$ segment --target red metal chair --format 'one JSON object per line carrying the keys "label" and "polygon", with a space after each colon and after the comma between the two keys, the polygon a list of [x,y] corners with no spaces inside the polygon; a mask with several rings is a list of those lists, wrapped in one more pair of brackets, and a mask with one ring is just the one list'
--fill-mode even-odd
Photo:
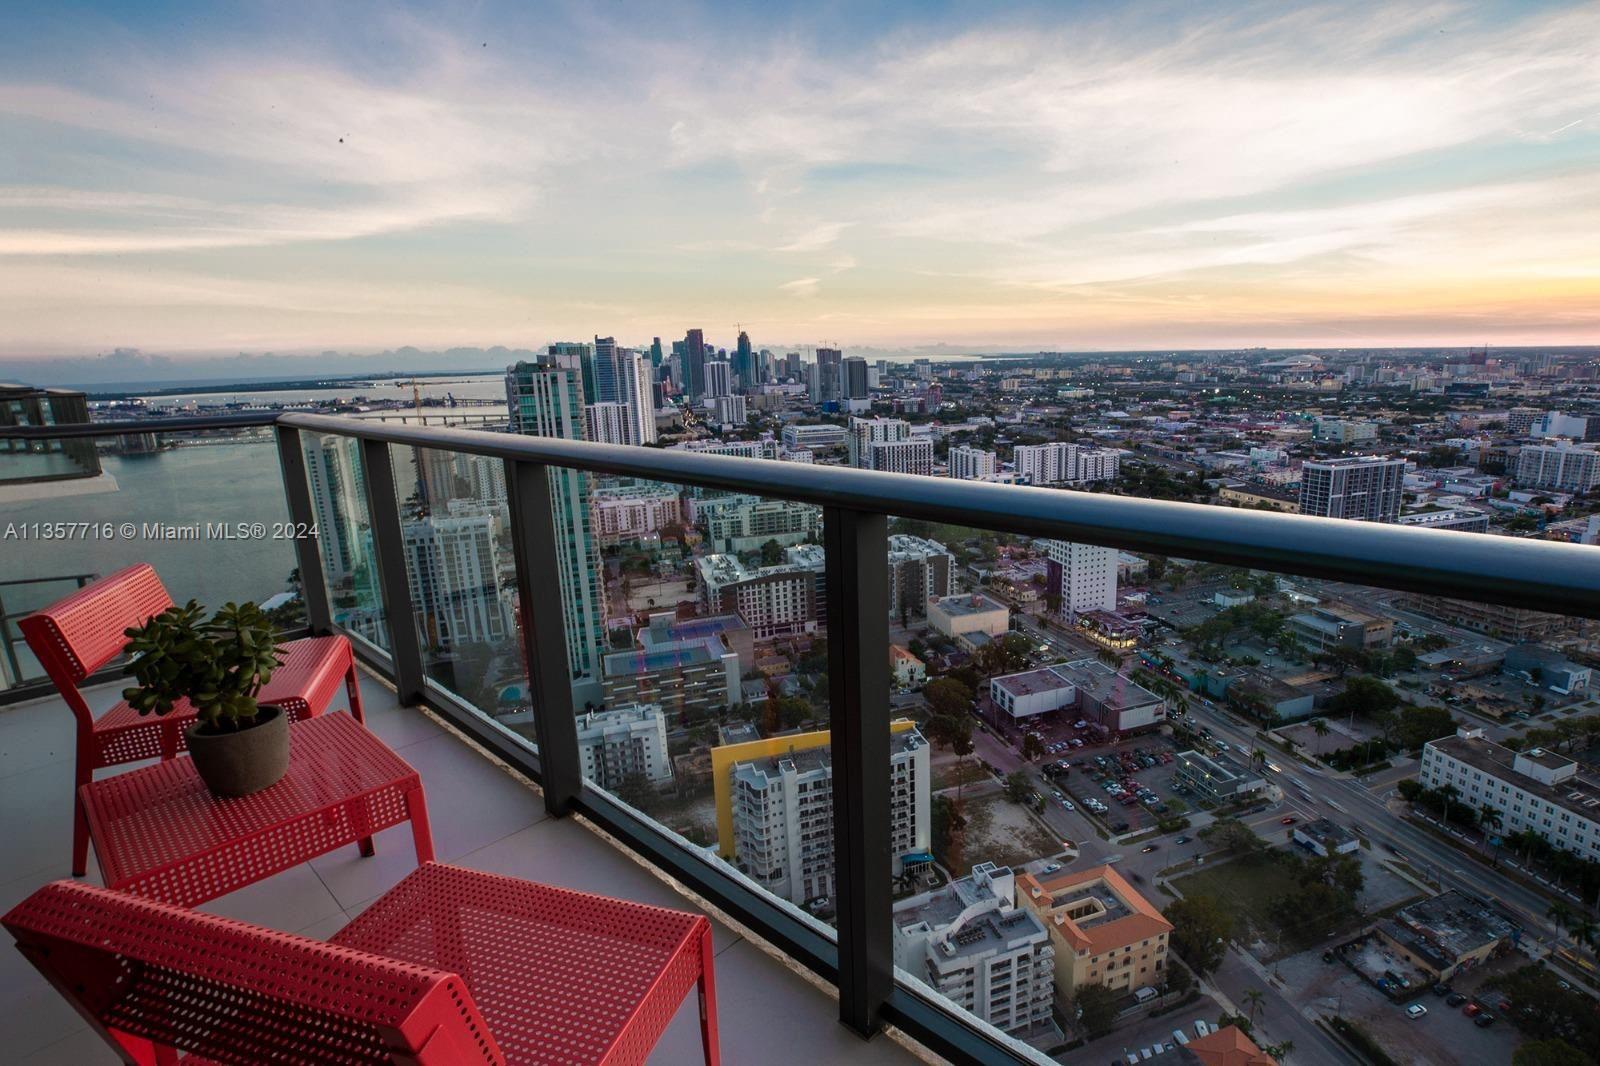
{"label": "red metal chair", "polygon": [[[77,719],[72,872],[75,877],[86,873],[88,832],[77,792],[92,779],[95,770],[151,758],[171,759],[186,747],[184,732],[197,714],[183,702],[166,716],[142,716],[122,700],[96,719],[79,690],[79,685],[121,653],[128,642],[124,629],[142,624],[174,603],[150,565],[137,564],[104,577],[20,621],[19,626],[34,654]],[[348,640],[340,635],[293,640],[282,647],[283,662],[258,696],[259,703],[281,707],[292,721],[314,716],[326,709],[343,680],[351,713],[364,722],[354,658]]]}
{"label": "red metal chair", "polygon": [[707,918],[430,862],[419,868],[326,943],[67,880],[45,885],[1,920],[20,950],[126,1061],[144,1066],[183,1062],[321,1066],[396,1063],[430,1066],[593,1063],[608,1066],[643,1063],[691,987],[697,985],[706,1066],[719,1063],[711,928]]}

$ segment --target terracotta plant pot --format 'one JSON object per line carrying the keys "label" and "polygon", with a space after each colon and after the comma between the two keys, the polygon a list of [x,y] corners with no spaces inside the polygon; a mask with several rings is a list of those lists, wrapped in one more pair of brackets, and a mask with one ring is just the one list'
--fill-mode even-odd
{"label": "terracotta plant pot", "polygon": [[261,707],[253,724],[236,732],[212,733],[202,732],[201,722],[190,725],[185,734],[189,752],[197,773],[213,794],[223,797],[246,796],[270,787],[285,775],[289,760],[289,734],[287,717],[278,707]]}

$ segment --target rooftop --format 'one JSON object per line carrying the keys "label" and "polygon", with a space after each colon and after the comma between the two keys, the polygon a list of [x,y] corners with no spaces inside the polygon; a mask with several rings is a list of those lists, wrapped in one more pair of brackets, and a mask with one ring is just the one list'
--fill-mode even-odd
{"label": "rooftop", "polygon": [[[1110,865],[1102,865],[1078,871],[1065,871],[1045,878],[1028,872],[1019,878],[1018,893],[1032,900],[1034,906],[1049,913],[1065,938],[1079,954],[1097,955],[1170,932],[1172,924]],[[1049,903],[1040,907],[1040,901],[1047,897]]]}
{"label": "rooftop", "polygon": [[1444,967],[1455,964],[1458,959],[1495,942],[1516,936],[1517,927],[1485,903],[1456,890],[1450,890],[1400,909],[1383,928],[1383,932],[1414,948],[1423,947],[1423,954]]}
{"label": "rooftop", "polygon": [[1004,605],[980,593],[966,593],[939,598],[936,601],[938,608],[951,616],[958,616],[1008,610]]}
{"label": "rooftop", "polygon": [[[425,712],[399,706],[392,691],[376,678],[363,675],[362,692],[369,726],[422,774],[439,861],[682,910],[706,912],[698,901],[618,847],[580,816],[547,817],[539,790],[497,766]],[[713,911],[721,1047],[724,1061],[775,1063],[913,1063],[918,1057],[891,1039],[864,1042],[839,1024],[836,992],[823,990]],[[72,714],[52,697],[0,710],[0,807],[8,812],[7,834],[0,835],[0,912],[8,910],[44,883],[68,876],[72,777]],[[415,867],[408,828],[403,825],[377,835],[375,857],[362,859],[353,847],[323,856],[204,906],[202,910],[320,939],[338,930]],[[0,952],[0,1045],[16,1066],[115,1064],[118,1058],[9,943]],[[693,996],[686,999],[652,1055],[651,1063],[699,1062],[701,1055],[697,1012]],[[117,700],[121,683],[85,690],[97,714]],[[91,855],[88,883],[101,883]]]}
{"label": "rooftop", "polygon": [[1436,749],[1497,778],[1514,782],[1516,787],[1553,805],[1573,812],[1590,821],[1600,821],[1600,781],[1581,774],[1569,777],[1555,785],[1549,785],[1518,771],[1514,765],[1519,758],[1553,770],[1561,770],[1572,764],[1572,760],[1546,749],[1538,748],[1519,753],[1481,737],[1464,737],[1458,734],[1429,741],[1426,747]]}

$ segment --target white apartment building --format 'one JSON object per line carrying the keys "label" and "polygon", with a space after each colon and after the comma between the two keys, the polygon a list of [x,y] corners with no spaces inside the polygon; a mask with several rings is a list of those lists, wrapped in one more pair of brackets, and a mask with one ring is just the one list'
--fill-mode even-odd
{"label": "white apartment building", "polygon": [[1048,558],[1047,581],[1059,591],[1061,613],[1069,616],[1094,611],[1115,611],[1117,599],[1118,551],[1113,548],[1055,540],[1045,542]]}
{"label": "white apartment building", "polygon": [[1350,443],[1377,439],[1377,428],[1376,423],[1320,418],[1314,422],[1313,438],[1319,441],[1339,443]]}
{"label": "white apartment building", "polygon": [[866,418],[852,417],[849,422],[846,440],[850,465],[864,468],[869,466],[869,445],[876,443],[887,443],[911,441],[911,428],[909,423],[901,419],[885,418]]}
{"label": "white apartment building", "polygon": [[1405,460],[1373,456],[1362,456],[1322,460],[1306,460],[1301,469],[1300,513],[1304,515],[1378,522],[1394,522],[1398,518],[1403,492]]}
{"label": "white apartment building", "polygon": [[704,396],[708,398],[731,395],[733,390],[730,364],[722,360],[714,360],[704,363]]}
{"label": "white apartment building", "polygon": [[1417,779],[1434,790],[1451,784],[1457,791],[1455,802],[1477,809],[1488,805],[1500,813],[1503,821],[1496,831],[1503,837],[1529,829],[1554,845],[1589,861],[1600,861],[1600,783],[1579,775],[1576,761],[1540,747],[1519,753],[1486,739],[1483,729],[1463,727],[1454,735],[1426,743]]}
{"label": "white apartment building", "polygon": [[774,540],[781,546],[795,545],[820,534],[822,523],[822,509],[816,506],[792,501],[740,494],[701,502],[696,506],[696,520],[704,527],[709,549],[716,552],[739,552],[757,549]]}
{"label": "white apartment building", "polygon": [[974,866],[971,873],[938,890],[896,903],[893,914],[895,964],[926,983],[955,1004],[1008,1033],[1022,1036],[1049,1028],[1054,991],[1055,950],[1044,924],[1032,909],[1015,905],[1015,875],[1011,869],[985,861]]}
{"label": "white apartment building", "polygon": [[933,443],[928,438],[897,441],[871,441],[866,444],[866,461],[858,465],[874,470],[929,476],[933,475]]}
{"label": "white apartment building", "polygon": [[948,477],[966,480],[980,480],[996,476],[999,472],[999,460],[996,452],[968,446],[957,446],[950,449],[948,455]]}
{"label": "white apartment building", "polygon": [[817,549],[817,567],[794,562],[759,568],[747,568],[732,554],[710,554],[695,560],[701,602],[709,614],[737,614],[757,639],[814,632],[823,612],[823,605],[818,586],[821,575],[821,550]]}
{"label": "white apartment building", "polygon": [[[735,762],[731,767],[732,856],[737,865],[770,892],[799,904],[815,899],[831,899],[835,893],[831,754],[825,732],[798,735],[789,751]],[[931,838],[929,746],[918,730],[913,728],[892,732],[890,740],[891,840],[892,873],[901,876],[907,865],[926,861]]]}
{"label": "white apartment building", "polygon": [[1014,450],[1014,465],[1017,473],[1031,485],[1046,485],[1063,484],[1072,480],[1076,465],[1077,446],[1069,443],[1057,442],[1038,445],[1018,445]]}
{"label": "white apartment building", "polygon": [[447,648],[464,642],[497,643],[510,639],[515,633],[509,597],[500,590],[494,548],[497,521],[490,513],[444,516],[436,515],[402,523],[402,536],[410,594],[429,645]]}
{"label": "white apartment building", "polygon": [[707,402],[709,420],[720,426],[732,426],[743,425],[746,421],[748,416],[747,399],[741,395],[723,395],[709,398]]}
{"label": "white apartment building", "polygon": [[1517,461],[1517,482],[1526,487],[1578,493],[1591,491],[1600,481],[1600,453],[1592,449],[1563,443],[1551,445],[1528,445],[1520,450]]}
{"label": "white apartment building", "polygon": [[367,556],[366,539],[356,524],[357,517],[364,514],[366,507],[363,469],[359,456],[360,440],[334,435],[316,435],[308,433],[302,435],[307,477],[318,533],[317,544],[327,578],[333,582],[348,580]]}
{"label": "white apartment building", "polygon": [[933,540],[902,534],[888,536],[888,559],[890,590],[889,600],[891,616],[918,618],[926,616],[929,601],[951,595],[955,565],[954,557],[944,545]]}
{"label": "white apartment building", "polygon": [[624,444],[637,443],[629,437],[636,429],[632,413],[628,405],[616,402],[596,402],[585,406],[584,411],[586,436],[589,441],[611,444]]}
{"label": "white apartment building", "polygon": [[658,786],[672,780],[672,768],[667,745],[665,719],[660,704],[635,704],[582,714],[577,717],[577,738],[584,778],[609,791],[615,791],[630,777],[641,776]]}
{"label": "white apartment building", "polygon": [[1014,465],[1017,473],[1027,484],[1044,485],[1083,483],[1115,479],[1120,469],[1120,453],[1114,449],[1090,448],[1063,442],[1054,442],[1040,445],[1019,445],[1014,450]]}
{"label": "white apartment building", "polygon": [[634,485],[607,486],[597,489],[590,498],[593,514],[592,529],[601,543],[608,544],[658,535],[663,528],[678,524],[682,521],[681,501],[677,490],[669,486],[649,483],[641,483]]}
{"label": "white apartment building", "polygon": [[674,448],[708,454],[775,460],[780,457],[780,450],[777,442],[767,437],[752,441],[733,441],[707,440],[687,442],[671,446]]}

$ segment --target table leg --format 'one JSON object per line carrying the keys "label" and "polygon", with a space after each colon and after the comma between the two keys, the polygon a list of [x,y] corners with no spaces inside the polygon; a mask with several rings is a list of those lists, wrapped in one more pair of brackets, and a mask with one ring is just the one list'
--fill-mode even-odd
{"label": "table leg", "polygon": [[[355,831],[361,833],[369,831],[371,825],[368,808],[365,801],[357,800],[346,805],[346,810]],[[363,857],[372,857],[375,853],[373,838],[370,834],[359,836],[358,841],[359,854]]]}
{"label": "table leg", "polygon": [[719,1066],[720,1060],[716,1014],[716,1002],[714,972],[714,954],[712,934],[708,926],[701,938],[700,952],[701,956],[701,972],[698,984],[701,1032],[706,1066]]}
{"label": "table leg", "polygon": [[415,787],[406,792],[406,805],[413,832],[415,854],[419,866],[426,863],[434,861],[434,850],[425,797],[420,781]]}
{"label": "table leg", "polygon": [[353,717],[360,723],[365,724],[364,712],[359,687],[359,675],[352,651],[346,674],[346,685],[349,710]]}

